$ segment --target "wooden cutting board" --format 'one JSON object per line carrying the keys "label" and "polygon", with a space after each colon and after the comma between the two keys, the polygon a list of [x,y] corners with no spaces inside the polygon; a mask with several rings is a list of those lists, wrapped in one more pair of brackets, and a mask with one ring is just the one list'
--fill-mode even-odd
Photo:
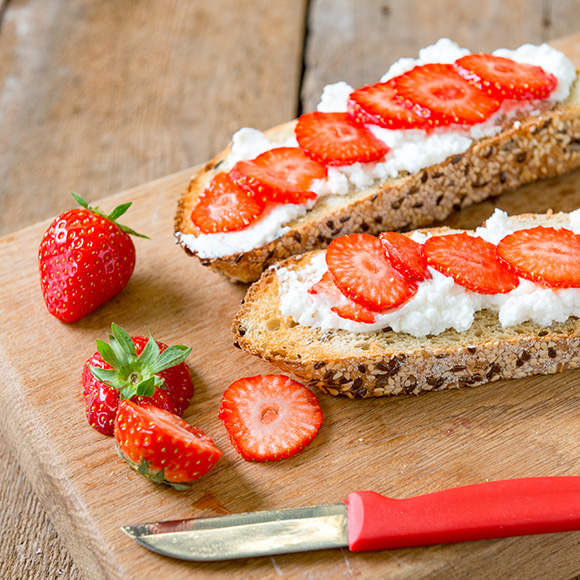
{"label": "wooden cutting board", "polygon": [[[273,367],[233,348],[229,327],[246,287],[233,284],[200,266],[175,244],[171,230],[176,199],[186,185],[192,169],[101,201],[100,208],[110,210],[120,202],[135,201],[125,220],[128,225],[151,236],[151,240],[135,239],[138,257],[134,277],[121,295],[78,323],[66,326],[47,314],[40,293],[36,257],[37,246],[48,221],[0,239],[0,317],[0,423],[26,473],[64,541],[87,578],[130,580],[142,578],[259,578],[457,578],[486,577],[566,578],[578,573],[579,532],[360,554],[334,550],[212,563],[186,563],[156,555],[135,544],[118,529],[123,524],[338,502],[350,491],[368,489],[400,498],[454,486],[504,478],[580,474],[578,419],[580,415],[580,371],[570,371],[554,376],[499,382],[475,388],[395,398],[353,401],[317,393],[325,419],[316,440],[302,453],[288,460],[270,464],[246,463],[235,452],[217,415],[221,395],[230,383],[243,376],[276,371]],[[83,362],[95,349],[95,339],[105,339],[112,320],[133,334],[144,333],[146,325],[163,342],[188,344],[194,348],[188,361],[197,389],[184,418],[205,430],[225,453],[215,468],[185,493],[159,487],[130,471],[116,455],[112,439],[94,432],[85,421],[80,379]],[[496,205],[513,214],[526,211],[571,210],[580,207],[580,172],[526,187],[452,216],[449,225],[473,228],[490,215]],[[565,39],[558,45],[580,64],[577,39]]]}

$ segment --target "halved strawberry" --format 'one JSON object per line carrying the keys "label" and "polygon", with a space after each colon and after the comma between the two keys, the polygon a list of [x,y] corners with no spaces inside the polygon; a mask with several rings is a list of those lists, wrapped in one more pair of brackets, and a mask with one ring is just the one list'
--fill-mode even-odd
{"label": "halved strawberry", "polygon": [[418,66],[407,72],[393,79],[393,86],[398,96],[402,98],[402,103],[414,112],[427,119],[428,123],[433,126],[452,124],[450,123],[469,125],[479,123],[485,120],[500,107],[500,101],[489,96],[461,77],[454,65],[435,63]]}
{"label": "halved strawberry", "polygon": [[390,81],[363,87],[352,92],[347,103],[348,114],[359,123],[376,125],[390,129],[410,129],[425,128],[428,124],[427,120],[400,103],[395,92],[392,78]]}
{"label": "halved strawberry", "polygon": [[342,293],[357,303],[377,312],[383,312],[388,309],[400,305],[412,296],[417,290],[417,286],[394,269],[386,257],[380,241],[376,237],[366,234],[352,234],[334,239],[326,250],[326,263],[335,283]]}
{"label": "halved strawberry", "polygon": [[407,278],[413,281],[423,281],[431,278],[428,268],[422,245],[414,241],[408,236],[395,232],[384,232],[378,235],[386,255],[393,267]]}
{"label": "halved strawberry", "polygon": [[497,254],[501,260],[519,276],[526,279],[552,287],[571,288],[580,288],[580,236],[567,229],[538,226],[534,228],[517,231],[503,238],[497,246]]}
{"label": "halved strawberry", "polygon": [[227,173],[218,173],[202,193],[191,215],[192,222],[204,233],[210,233],[238,231],[247,227],[259,217],[263,211],[265,205],[262,200],[253,196],[239,187],[230,177]]}
{"label": "halved strawberry", "polygon": [[295,131],[299,147],[315,160],[325,165],[335,166],[350,165],[356,162],[366,163],[378,160],[384,157],[389,150],[385,143],[374,136],[372,132],[363,126],[354,122],[346,113],[326,113],[318,111],[301,115],[298,120]]}
{"label": "halved strawberry", "polygon": [[119,453],[132,469],[158,483],[166,483],[178,489],[188,488],[187,484],[206,474],[223,454],[202,430],[192,426],[176,415],[152,405],[144,404],[138,405],[129,400],[123,400],[120,406],[115,421],[115,437]]}
{"label": "halved strawberry", "polygon": [[260,375],[240,379],[231,384],[224,394],[220,407],[219,416],[223,421],[232,443],[245,460],[266,461],[274,461],[293,456],[309,444],[317,433],[322,422],[322,414],[316,398],[312,392],[301,384],[283,375]]}
{"label": "halved strawberry", "polygon": [[342,318],[364,323],[374,323],[376,320],[377,313],[368,309],[361,305],[356,303],[342,293],[337,287],[329,271],[326,271],[318,282],[307,291],[311,294],[323,294],[339,304],[331,307],[331,311],[335,312],[338,316]]}
{"label": "halved strawberry", "polygon": [[316,194],[309,189],[315,180],[326,178],[327,170],[325,166],[312,159],[298,147],[280,147],[269,150],[250,161],[239,161],[230,172],[231,178],[243,189],[264,202],[271,201],[279,203],[304,203],[309,200],[316,200]]}
{"label": "halved strawberry", "polygon": [[507,58],[481,53],[467,55],[457,60],[455,64],[461,76],[492,97],[500,100],[507,99],[527,100],[547,98],[552,91],[556,88],[557,80],[553,74],[545,72],[541,67],[517,62]]}
{"label": "halved strawberry", "polygon": [[428,264],[445,275],[453,278],[456,283],[472,291],[483,294],[508,293],[519,285],[518,277],[502,266],[496,256],[496,249],[495,245],[479,237],[471,236],[465,233],[430,237],[424,244],[424,250]]}

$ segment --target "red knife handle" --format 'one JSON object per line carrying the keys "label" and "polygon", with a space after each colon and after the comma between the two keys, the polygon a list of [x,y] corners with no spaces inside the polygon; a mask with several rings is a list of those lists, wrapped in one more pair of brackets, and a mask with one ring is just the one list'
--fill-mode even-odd
{"label": "red knife handle", "polygon": [[564,476],[515,479],[489,482],[448,489],[424,495],[403,499],[388,498],[372,491],[353,492],[346,499],[348,518],[348,539],[350,551],[365,551],[546,533],[580,530],[580,476]]}

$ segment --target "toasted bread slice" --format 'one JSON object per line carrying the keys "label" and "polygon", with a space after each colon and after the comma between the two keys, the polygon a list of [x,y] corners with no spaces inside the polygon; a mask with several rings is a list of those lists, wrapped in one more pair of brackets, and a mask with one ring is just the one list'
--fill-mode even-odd
{"label": "toasted bread slice", "polygon": [[[448,329],[439,335],[418,338],[388,329],[359,333],[342,330],[329,330],[297,325],[291,318],[281,315],[277,272],[279,268],[298,269],[308,264],[316,252],[290,258],[264,272],[260,280],[251,286],[232,326],[236,344],[242,349],[267,361],[332,395],[345,395],[352,399],[394,395],[477,385],[501,379],[517,378],[535,374],[551,374],[570,368],[577,368],[580,363],[580,320],[575,317],[547,327],[531,322],[502,328],[495,313],[485,309],[476,313],[473,325],[466,333]],[[529,214],[516,217],[523,227],[533,227],[537,225],[568,226],[568,214]],[[447,228],[429,230],[434,236],[457,231]]]}
{"label": "toasted bread slice", "polygon": [[[385,230],[405,231],[432,224],[446,218],[453,212],[534,181],[564,174],[580,166],[580,85],[575,81],[568,99],[556,105],[545,102],[540,103],[534,115],[522,115],[505,122],[500,134],[474,141],[467,151],[413,174],[401,174],[379,186],[340,196],[334,195],[322,197],[306,215],[289,223],[286,232],[276,239],[252,250],[219,257],[200,257],[201,263],[237,281],[250,282],[257,280],[265,268],[290,256],[325,247],[336,237],[355,232],[377,233]],[[186,252],[195,255],[188,247],[182,235],[199,235],[190,217],[199,196],[215,175],[222,170],[222,165],[231,150],[231,145],[194,176],[179,201],[175,221],[175,233]],[[265,132],[272,141],[282,142],[293,134],[296,120]]]}

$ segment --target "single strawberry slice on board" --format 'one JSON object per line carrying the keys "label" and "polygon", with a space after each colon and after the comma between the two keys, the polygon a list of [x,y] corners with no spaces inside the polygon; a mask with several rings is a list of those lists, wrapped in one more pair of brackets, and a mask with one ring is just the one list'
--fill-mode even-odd
{"label": "single strawberry slice on board", "polygon": [[539,226],[534,228],[517,231],[503,238],[497,246],[497,254],[502,262],[519,276],[525,279],[552,287],[561,288],[580,288],[580,236],[567,229]]}
{"label": "single strawberry slice on board", "polygon": [[402,104],[426,119],[431,126],[454,124],[471,125],[485,121],[492,114],[499,109],[501,102],[496,99],[492,98],[459,75],[455,65],[435,63],[418,66],[392,80],[397,95],[402,99]]}
{"label": "single strawberry slice on board", "polygon": [[394,89],[392,78],[389,82],[378,83],[361,88],[352,92],[347,103],[347,109],[350,116],[359,123],[376,125],[389,129],[420,129],[428,126],[428,121],[422,116],[416,114],[400,102]]}
{"label": "single strawberry slice on board", "polygon": [[380,160],[388,153],[389,149],[385,143],[373,135],[371,131],[360,124],[356,124],[346,113],[335,113],[311,112],[300,116],[295,129],[296,137],[300,148],[312,158],[320,163],[331,166],[350,165],[357,162],[366,163]]}
{"label": "single strawberry slice on board", "polygon": [[386,255],[393,267],[407,278],[413,281],[422,281],[432,278],[428,270],[427,263],[422,244],[415,241],[406,235],[395,232],[382,232],[379,236],[382,245]]}
{"label": "single strawberry slice on board", "polygon": [[545,72],[541,67],[517,62],[507,58],[483,53],[467,55],[457,60],[455,64],[460,75],[493,98],[501,100],[506,99],[529,100],[547,98],[557,85],[557,79],[553,74]]}
{"label": "single strawberry slice on board", "polygon": [[316,194],[309,190],[315,180],[327,177],[327,170],[325,166],[312,159],[298,147],[278,147],[265,152],[252,160],[237,162],[230,173],[231,178],[243,189],[251,194],[262,202],[293,203],[297,204],[316,199]]}
{"label": "single strawberry slice on board", "polygon": [[418,286],[395,270],[385,255],[382,245],[378,238],[367,234],[351,234],[334,239],[326,250],[326,263],[335,283],[342,293],[357,303],[373,311],[382,312],[403,303],[416,293]]}
{"label": "single strawberry slice on board", "polygon": [[311,294],[320,294],[328,296],[331,299],[339,304],[331,307],[331,311],[335,312],[339,317],[357,322],[367,323],[371,324],[376,321],[377,313],[353,301],[343,294],[337,287],[329,271],[326,271],[318,282],[307,291]]}
{"label": "single strawberry slice on board", "polygon": [[312,392],[301,384],[283,375],[260,375],[240,379],[231,384],[224,394],[220,407],[219,416],[223,421],[232,443],[245,460],[266,461],[274,461],[293,456],[309,444],[318,432],[322,422],[322,414],[316,398]]}
{"label": "single strawberry slice on board", "polygon": [[223,454],[202,430],[189,424],[178,416],[156,406],[147,404],[138,405],[130,400],[125,400],[121,403],[115,422],[115,437],[119,453],[132,469],[157,483],[166,483],[178,489],[187,489],[189,484],[208,472]]}
{"label": "single strawberry slice on board", "polygon": [[424,250],[428,264],[443,274],[452,277],[456,283],[472,291],[483,294],[508,293],[519,285],[518,277],[508,269],[502,266],[496,256],[496,246],[480,237],[471,236],[466,233],[430,237],[424,244]]}
{"label": "single strawberry slice on board", "polygon": [[219,173],[212,180],[200,196],[197,203],[192,212],[191,217],[193,222],[201,232],[206,234],[237,231],[244,229],[253,223],[262,214],[265,204],[261,199],[255,198],[236,184],[227,173]]}

